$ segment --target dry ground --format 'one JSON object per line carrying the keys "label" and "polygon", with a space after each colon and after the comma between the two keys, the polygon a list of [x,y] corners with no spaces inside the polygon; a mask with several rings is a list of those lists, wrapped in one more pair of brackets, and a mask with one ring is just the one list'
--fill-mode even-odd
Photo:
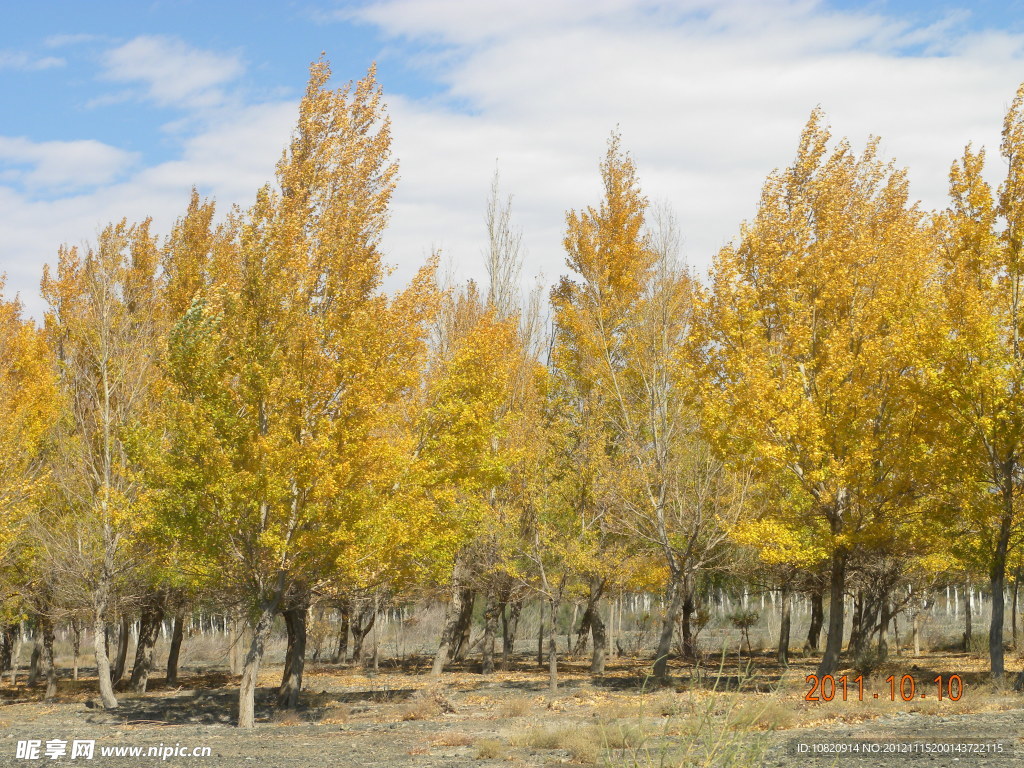
{"label": "dry ground", "polygon": [[[865,681],[865,700],[835,698],[832,702],[806,702],[805,676],[814,671],[811,660],[798,660],[785,672],[766,656],[755,656],[748,672],[746,659],[709,660],[700,670],[681,663],[673,668],[673,686],[658,689],[646,676],[650,661],[614,659],[606,676],[591,680],[583,662],[561,664],[561,687],[555,695],[548,692],[546,674],[528,657],[517,657],[515,669],[486,677],[461,667],[435,682],[427,673],[427,659],[412,659],[401,666],[384,664],[376,674],[350,670],[342,665],[310,664],[299,711],[280,713],[272,707],[273,689],[280,675],[280,665],[267,666],[262,673],[255,732],[245,734],[233,727],[237,680],[221,672],[182,674],[179,687],[168,690],[159,677],[145,696],[121,695],[121,707],[108,713],[96,706],[94,679],[61,680],[58,701],[44,705],[40,689],[0,685],[0,765],[63,764],[281,767],[316,766],[539,766],[556,764],[766,766],[1009,766],[1024,765],[1024,696],[996,688],[986,680],[982,658],[949,653],[893,659]],[[843,756],[798,754],[795,745],[855,738],[898,741],[953,739],[1001,742],[1004,754]],[[18,740],[95,739],[98,750],[93,760],[27,760],[16,758]],[[211,747],[212,757],[102,758],[100,747],[151,746]],[[925,699],[891,701],[886,675],[912,675]],[[937,700],[933,678],[957,673],[965,686],[960,701]]]}

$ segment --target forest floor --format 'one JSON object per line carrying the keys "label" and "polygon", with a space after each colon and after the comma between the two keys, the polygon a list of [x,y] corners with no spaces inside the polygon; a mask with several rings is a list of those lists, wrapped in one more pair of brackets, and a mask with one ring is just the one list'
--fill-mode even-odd
{"label": "forest floor", "polygon": [[[145,695],[119,694],[120,707],[107,712],[98,706],[94,679],[60,680],[58,700],[44,704],[41,687],[0,685],[0,766],[40,764],[214,766],[302,767],[311,766],[385,766],[398,768],[454,766],[539,766],[561,764],[595,764],[621,766],[860,766],[969,766],[980,768],[1024,765],[1024,696],[991,685],[980,658],[949,653],[894,659],[863,680],[863,700],[853,670],[847,671],[847,701],[840,691],[829,701],[806,701],[813,661],[797,659],[785,672],[767,656],[708,662],[707,666],[673,665],[673,685],[658,688],[646,677],[650,661],[613,658],[604,677],[591,678],[583,661],[561,663],[559,691],[549,693],[546,672],[526,657],[515,658],[514,669],[484,676],[458,665],[438,681],[429,677],[427,659],[382,664],[376,673],[351,670],[342,665],[308,664],[300,709],[281,712],[272,706],[281,666],[264,667],[257,704],[257,727],[249,733],[235,729],[237,680],[218,670],[186,670],[176,688],[168,689],[158,677]],[[964,685],[958,701],[938,698],[935,677],[959,675]],[[102,750],[154,747],[178,750],[163,757],[102,755]],[[70,757],[74,740],[94,741],[93,758]],[[19,756],[19,743],[39,740],[39,758]],[[66,741],[66,754],[47,759],[47,741]],[[914,695],[903,700],[898,685],[910,692],[904,674],[914,679]],[[209,747],[210,756],[189,756],[181,751]],[[896,701],[892,701],[888,675],[895,675]],[[985,747],[955,747],[959,743],[998,745]],[[931,750],[917,753],[885,751],[895,749]],[[916,743],[934,746],[893,747]]]}

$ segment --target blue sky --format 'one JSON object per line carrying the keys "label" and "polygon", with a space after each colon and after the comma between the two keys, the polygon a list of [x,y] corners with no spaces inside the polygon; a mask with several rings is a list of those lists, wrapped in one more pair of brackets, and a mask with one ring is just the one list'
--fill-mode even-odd
{"label": "blue sky", "polygon": [[480,275],[484,197],[497,165],[528,245],[527,279],[551,280],[562,271],[561,234],[566,209],[595,203],[599,192],[596,166],[610,131],[617,125],[637,161],[648,196],[673,208],[682,228],[685,258],[701,270],[753,211],[764,175],[790,159],[801,127],[814,105],[823,105],[836,131],[860,145],[869,134],[881,134],[885,151],[910,168],[914,192],[927,208],[943,205],[946,169],[968,140],[988,146],[994,160],[1002,115],[1024,77],[1024,1],[955,3],[831,0],[382,0],[370,3],[282,2],[3,2],[0,47],[0,270],[7,273],[7,294],[20,293],[30,313],[39,317],[38,275],[62,242],[85,243],[109,220],[154,216],[156,229],[164,233],[183,207],[193,183],[222,206],[245,205],[271,172],[287,136],[310,61],[325,51],[339,82],[360,77],[374,60],[390,107],[402,177],[385,246],[398,284],[434,249],[441,249],[455,277]]}

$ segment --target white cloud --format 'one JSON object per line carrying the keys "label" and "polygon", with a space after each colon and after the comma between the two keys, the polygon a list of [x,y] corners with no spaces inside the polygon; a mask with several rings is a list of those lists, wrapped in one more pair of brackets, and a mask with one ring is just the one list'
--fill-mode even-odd
{"label": "white cloud", "polygon": [[33,142],[25,138],[0,136],[0,168],[6,167],[5,178],[33,190],[43,188],[59,192],[60,187],[72,190],[111,182],[137,159],[137,155],[94,140]]}
{"label": "white cloud", "polygon": [[[597,203],[601,192],[597,169],[609,132],[618,124],[651,200],[667,200],[678,212],[689,263],[702,269],[755,210],[763,178],[774,168],[789,164],[808,113],[821,103],[835,131],[860,147],[871,133],[883,136],[883,151],[911,169],[912,192],[928,207],[944,206],[947,168],[969,140],[989,148],[991,179],[998,182],[999,129],[1023,68],[1022,37],[1004,32],[970,32],[956,14],[915,26],[879,13],[830,11],[817,2],[741,0],[561,0],[467,3],[457,0],[388,0],[344,12],[346,17],[377,26],[387,39],[384,56],[395,56],[411,39],[440,85],[443,94],[421,101],[388,91],[400,180],[384,245],[398,269],[390,285],[403,283],[433,246],[441,246],[464,276],[482,276],[484,200],[496,158],[529,254],[524,277],[543,273],[551,280],[564,270],[561,245],[565,210]],[[184,108],[193,132],[174,160],[149,167],[120,166],[107,185],[54,201],[37,201],[4,186],[14,177],[0,167],[0,265],[10,273],[8,290],[21,290],[37,318],[42,312],[36,289],[42,262],[52,261],[60,242],[82,243],[111,220],[152,215],[161,234],[181,212],[193,183],[217,198],[222,211],[235,202],[247,204],[259,185],[270,179],[296,115],[294,101],[216,109],[242,68],[238,57],[199,51],[167,38],[142,37],[116,49],[105,59],[107,76],[129,87],[143,86],[147,99]],[[15,174],[43,173],[38,165],[12,166]],[[337,72],[340,80],[362,73]]]}
{"label": "white cloud", "polygon": [[144,96],[159,105],[197,108],[217,106],[223,102],[225,95],[223,87],[241,75],[244,68],[238,56],[219,54],[194,48],[175,38],[160,36],[139,36],[120,46],[108,51],[103,57],[104,77],[115,82],[140,83],[144,88]]}
{"label": "white cloud", "polygon": [[66,64],[65,60],[57,57],[48,56],[44,57],[35,57],[25,52],[0,50],[0,70],[29,71],[37,71],[61,67]]}
{"label": "white cloud", "polygon": [[507,0],[474,5],[451,0],[389,0],[345,11],[346,16],[376,25],[387,35],[435,45],[432,62],[447,97],[423,102],[392,98],[396,149],[402,161],[402,182],[396,195],[394,223],[384,242],[402,259],[418,258],[429,244],[442,243],[464,275],[481,275],[483,200],[495,157],[500,159],[504,186],[512,193],[530,254],[525,273],[554,276],[564,271],[561,247],[565,210],[597,203],[600,193],[597,166],[610,131],[617,125],[636,160],[647,196],[669,202],[679,214],[688,261],[701,270],[755,210],[763,177],[791,160],[801,129],[813,107],[823,105],[836,135],[848,135],[858,147],[872,134],[883,136],[883,151],[910,169],[913,193],[928,207],[944,206],[947,168],[968,141],[987,145],[994,162],[1003,113],[1018,84],[1024,38],[1003,32],[975,33],[962,28],[963,15],[955,13],[917,27],[876,13],[832,11],[816,2],[747,0],[658,2],[560,0],[523,4]]}

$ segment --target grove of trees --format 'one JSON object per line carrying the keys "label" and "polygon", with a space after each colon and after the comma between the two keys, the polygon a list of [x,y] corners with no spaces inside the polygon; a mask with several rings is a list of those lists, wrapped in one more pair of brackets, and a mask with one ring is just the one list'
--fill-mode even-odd
{"label": "grove of trees", "polygon": [[[397,176],[387,112],[374,72],[336,91],[322,59],[314,63],[289,145],[251,207],[221,214],[196,193],[167,237],[152,234],[149,221],[111,223],[88,248],[63,247],[41,281],[48,308],[41,326],[24,316],[18,299],[0,300],[0,666],[9,667],[17,628],[28,624],[38,639],[48,698],[58,691],[53,648],[55,627],[91,637],[100,701],[114,709],[119,683],[145,692],[161,629],[172,626],[167,678],[174,682],[187,617],[202,609],[224,614],[241,652],[238,724],[252,728],[259,670],[272,627],[283,620],[288,646],[277,705],[295,708],[301,692],[311,607],[330,607],[357,662],[366,661],[365,640],[381,610],[431,598],[445,606],[432,674],[467,655],[475,605],[482,605],[481,672],[507,662],[525,600],[542,604],[551,618],[569,601],[579,604],[578,651],[590,645],[592,675],[606,670],[610,598],[626,590],[659,595],[661,610],[651,675],[667,680],[673,649],[692,659],[708,584],[758,582],[780,596],[778,660],[789,663],[791,599],[805,593],[814,609],[806,648],[822,652],[819,674],[829,674],[876,642],[884,651],[890,623],[905,613],[916,629],[936,589],[985,582],[992,604],[988,649],[993,678],[1005,676],[1006,591],[1020,576],[1024,440],[1024,85],[1006,115],[1000,151],[1007,175],[996,189],[984,179],[985,152],[968,146],[950,169],[949,207],[929,213],[909,199],[907,173],[879,156],[877,139],[859,151],[832,137],[819,109],[810,114],[791,166],[768,175],[756,214],[717,255],[706,279],[684,265],[675,216],[645,198],[634,162],[615,132],[600,163],[602,199],[565,215],[566,273],[549,292],[522,293],[520,234],[496,176],[486,211],[488,284],[441,285],[433,256],[403,290],[387,294],[381,241]],[[549,619],[546,652],[551,687],[559,685],[556,622]],[[137,621],[135,658],[126,659],[129,630]]]}

